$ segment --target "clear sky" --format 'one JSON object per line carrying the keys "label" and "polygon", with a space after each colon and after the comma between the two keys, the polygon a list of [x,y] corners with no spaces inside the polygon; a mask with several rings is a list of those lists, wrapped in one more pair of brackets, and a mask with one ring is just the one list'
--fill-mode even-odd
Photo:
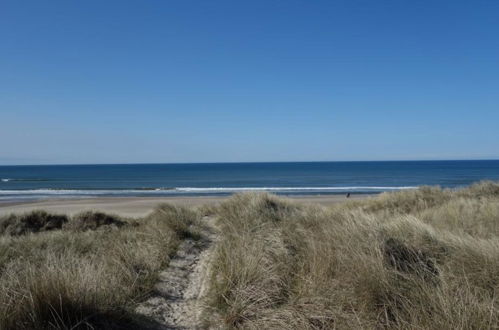
{"label": "clear sky", "polygon": [[499,158],[499,1],[400,1],[333,1],[307,0],[299,1],[139,0],[133,1],[1,0],[0,8],[0,164],[197,162],[438,159]]}

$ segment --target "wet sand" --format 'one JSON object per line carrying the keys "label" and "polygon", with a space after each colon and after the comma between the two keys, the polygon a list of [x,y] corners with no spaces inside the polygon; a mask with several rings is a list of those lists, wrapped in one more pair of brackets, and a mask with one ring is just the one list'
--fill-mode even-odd
{"label": "wet sand", "polygon": [[[192,197],[183,197],[101,197],[97,198],[65,199],[53,199],[22,202],[0,202],[0,216],[11,213],[21,213],[37,209],[41,209],[51,212],[70,214],[74,214],[82,211],[91,210],[96,210],[131,217],[140,217],[145,215],[152,211],[155,206],[161,203],[169,203],[186,206],[197,206],[205,204],[214,205],[229,198],[228,196]],[[357,195],[352,195],[347,199],[345,195],[325,195],[303,196],[288,196],[288,198],[301,202],[312,203],[316,203],[327,206],[332,204],[349,200],[363,199],[373,195],[362,194]]]}

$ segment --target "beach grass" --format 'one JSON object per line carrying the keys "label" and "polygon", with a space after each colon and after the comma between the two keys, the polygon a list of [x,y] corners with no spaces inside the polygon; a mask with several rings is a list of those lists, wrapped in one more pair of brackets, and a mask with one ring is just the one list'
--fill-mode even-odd
{"label": "beach grass", "polygon": [[162,204],[149,215],[140,219],[130,219],[98,212],[87,212],[69,216],[37,211],[0,218],[0,329],[139,329],[147,322],[134,312],[138,303],[145,300],[182,240],[201,238],[202,216],[213,217],[218,234],[209,259],[203,302],[203,320],[206,328],[254,329],[486,329],[499,327],[499,307],[496,296],[499,289],[499,183],[482,182],[460,190],[431,187],[382,194],[362,200],[346,201],[329,207],[298,202],[264,193],[237,194],[221,204],[192,209]]}
{"label": "beach grass", "polygon": [[221,235],[212,259],[209,291],[205,316],[208,325],[237,329],[485,329],[499,328],[499,307],[497,294],[499,289],[499,183],[483,182],[461,190],[449,190],[431,187],[384,194],[361,201],[341,203],[329,208],[299,204],[267,194],[239,194],[210,211],[215,214]]}
{"label": "beach grass", "polygon": [[156,281],[158,271],[167,265],[170,257],[174,255],[178,244],[186,237],[197,237],[198,213],[187,209],[163,204],[148,216],[142,219],[128,219],[96,212],[85,212],[72,217],[49,214],[43,211],[36,211],[25,214],[7,216],[0,219],[0,329],[135,329],[140,327],[140,317],[134,313],[135,304],[145,298]]}

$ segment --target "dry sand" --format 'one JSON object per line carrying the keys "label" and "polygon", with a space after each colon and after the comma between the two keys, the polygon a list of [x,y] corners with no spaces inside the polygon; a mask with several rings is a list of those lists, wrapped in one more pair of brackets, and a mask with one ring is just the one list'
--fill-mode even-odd
{"label": "dry sand", "polygon": [[[187,206],[194,206],[206,204],[216,204],[228,198],[227,196],[213,196],[209,197],[105,197],[95,198],[69,199],[53,199],[23,202],[0,202],[0,216],[11,213],[20,213],[37,209],[42,209],[51,212],[70,214],[74,214],[86,210],[97,210],[124,216],[133,217],[140,217],[146,215],[157,205],[161,203],[170,203]],[[347,200],[346,195],[315,195],[313,196],[289,196],[289,198],[303,202],[318,203],[324,205],[329,205]],[[348,200],[359,199],[366,198],[373,195],[359,194],[361,195],[352,195]]]}
{"label": "dry sand", "polygon": [[183,329],[206,329],[202,325],[202,318],[203,306],[207,291],[207,286],[210,261],[213,255],[213,250],[218,236],[216,227],[211,217],[203,217],[201,229],[202,240],[196,241],[188,238],[180,245],[176,254],[170,262],[167,268],[160,272],[157,283],[149,298],[137,306],[135,311],[153,323],[144,328],[150,330]]}

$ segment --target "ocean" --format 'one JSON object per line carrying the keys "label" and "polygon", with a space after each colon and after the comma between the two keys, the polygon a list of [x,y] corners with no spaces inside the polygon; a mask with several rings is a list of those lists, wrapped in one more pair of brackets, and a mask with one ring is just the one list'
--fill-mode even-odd
{"label": "ocean", "polygon": [[222,163],[200,164],[132,164],[110,165],[55,165],[33,166],[0,166],[0,200],[110,196],[168,196],[191,195],[225,195],[243,191],[268,191],[273,193],[287,195],[296,194],[303,195],[318,194],[375,193],[414,188],[421,185],[437,185],[450,188],[462,187],[481,180],[499,180],[499,160],[470,160],[468,161],[381,161],[349,162],[299,162],[267,163]]}

